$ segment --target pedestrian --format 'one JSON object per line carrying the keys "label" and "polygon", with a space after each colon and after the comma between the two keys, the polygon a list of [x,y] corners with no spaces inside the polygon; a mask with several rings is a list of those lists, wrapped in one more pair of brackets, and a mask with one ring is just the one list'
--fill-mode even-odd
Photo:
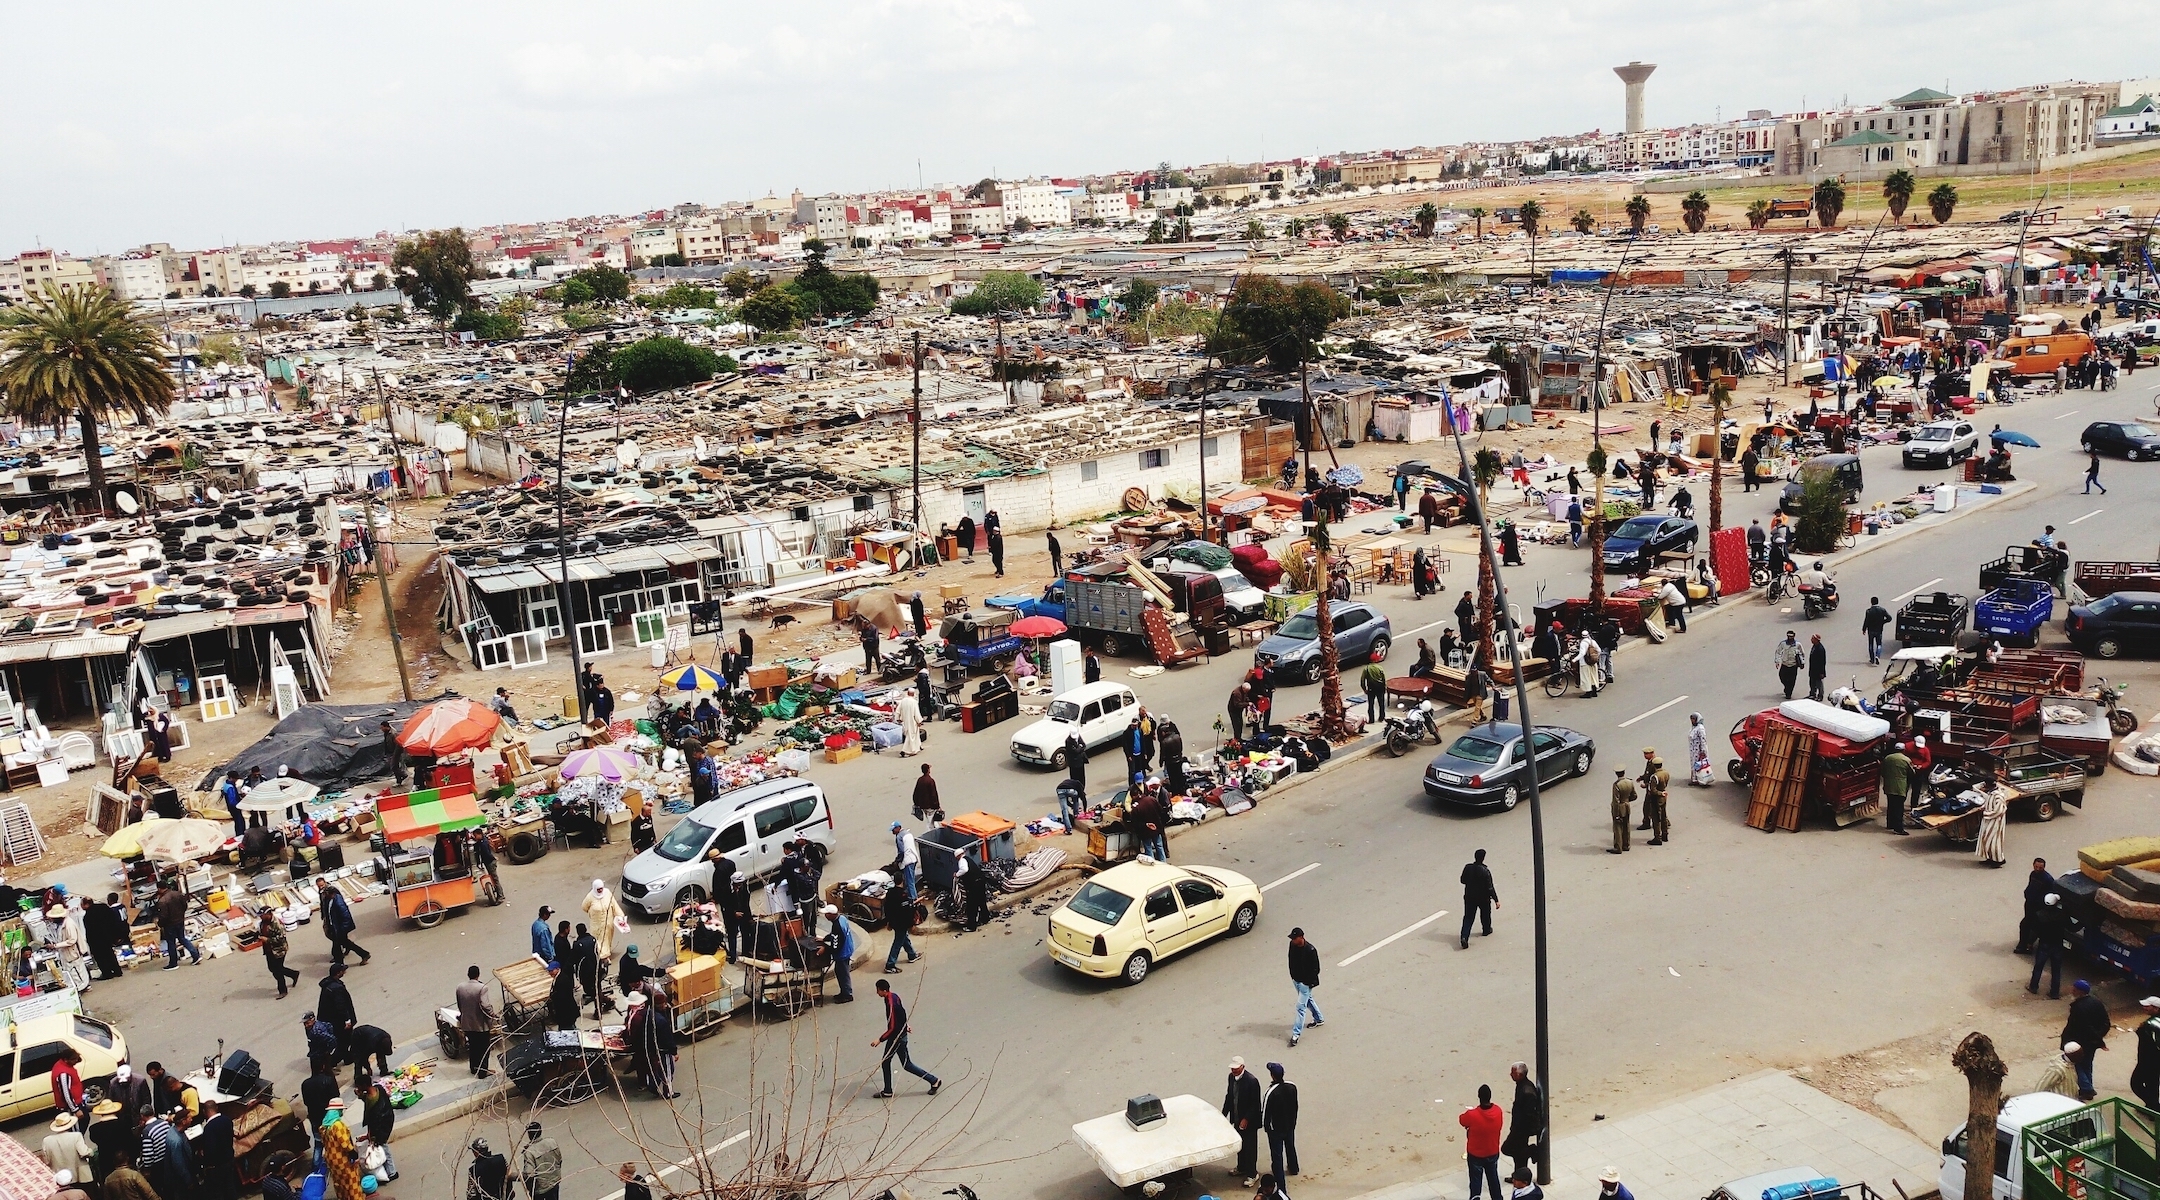
{"label": "pedestrian", "polygon": [[122,1104],[125,1118],[133,1129],[138,1125],[141,1119],[150,1115],[155,1103],[155,1097],[147,1079],[134,1072],[131,1064],[124,1061],[116,1067],[112,1081],[106,1088],[107,1097]]}
{"label": "pedestrian", "polygon": [[858,636],[864,655],[864,671],[866,675],[878,671],[880,663],[879,635],[875,622],[867,618],[858,618]]}
{"label": "pedestrian", "polygon": [[595,676],[596,682],[593,693],[592,713],[593,721],[604,728],[611,723],[616,703],[614,694],[605,682],[604,677]]}
{"label": "pedestrian", "polygon": [[397,1110],[381,1077],[370,1079],[362,1098],[362,1125],[367,1133],[370,1145],[382,1153],[382,1165],[374,1172],[380,1181],[395,1180],[399,1174],[389,1147],[394,1130]]}
{"label": "pedestrian", "polygon": [[1579,497],[1571,496],[1566,518],[1568,526],[1571,547],[1580,547],[1585,531],[1585,522]]}
{"label": "pedestrian", "polygon": [[1051,561],[1053,581],[1062,577],[1062,549],[1054,527],[1046,532],[1046,547]]}
{"label": "pedestrian", "polygon": [[1570,466],[1567,471],[1566,478],[1566,485],[1568,493],[1572,496],[1580,495],[1581,487],[1576,467]]}
{"label": "pedestrian", "polygon": [[1464,889],[1465,910],[1460,933],[1460,948],[1467,949],[1474,918],[1482,918],[1482,936],[1492,935],[1493,911],[1499,904],[1495,884],[1490,870],[1485,863],[1487,850],[1479,849],[1474,852],[1473,861],[1465,865],[1460,874],[1460,881]]}
{"label": "pedestrian", "polygon": [[1292,1048],[1299,1045],[1308,1012],[1315,1028],[1324,1024],[1324,1019],[1313,997],[1313,992],[1320,984],[1320,963],[1317,948],[1307,940],[1302,927],[1294,927],[1289,933],[1288,969],[1297,997],[1289,1043]]}
{"label": "pedestrian", "polygon": [[235,1162],[235,1132],[232,1120],[222,1110],[222,1105],[214,1099],[200,1101],[204,1118],[192,1141],[197,1179],[197,1200],[236,1200],[240,1193],[240,1183]]}
{"label": "pedestrian", "polygon": [[2108,489],[2099,482],[2100,464],[2099,454],[2096,449],[2087,450],[2088,456],[2088,463],[2085,474],[2084,494],[2089,494],[2097,486],[2104,496]]}
{"label": "pedestrian", "polygon": [[899,749],[903,757],[909,757],[921,753],[925,739],[922,727],[922,705],[921,694],[912,686],[905,689],[896,704],[896,715],[900,718],[903,736]]}
{"label": "pedestrian", "polygon": [[1783,690],[1784,698],[1788,700],[1792,698],[1802,661],[1803,653],[1796,640],[1796,632],[1788,630],[1785,640],[1775,646],[1773,658]]}
{"label": "pedestrian", "polygon": [[1812,635],[1807,658],[1809,685],[1807,698],[1819,702],[1824,700],[1827,669],[1827,650],[1823,643],[1820,635]]}
{"label": "pedestrian", "polygon": [[1990,868],[2001,868],[2006,862],[2005,830],[2007,819],[2007,789],[1993,788],[1984,793],[1980,824],[1976,841],[1976,854]]}
{"label": "pedestrian", "polygon": [[1594,698],[1600,695],[1605,681],[1605,652],[1597,639],[1586,632],[1578,641],[1577,656],[1577,670],[1578,684],[1585,689],[1584,696]]}
{"label": "pedestrian", "polygon": [[913,896],[901,887],[888,887],[884,897],[884,918],[893,935],[884,968],[886,974],[899,974],[898,958],[904,949],[910,963],[917,961],[919,956],[909,935],[915,923],[917,909]]}
{"label": "pedestrian", "polygon": [[1271,1081],[1263,1091],[1261,1124],[1268,1137],[1270,1158],[1274,1178],[1279,1181],[1300,1174],[1295,1138],[1299,1107],[1297,1085],[1285,1080],[1285,1067],[1280,1063],[1271,1062],[1266,1065]]}
{"label": "pedestrian", "polygon": [[1670,838],[1669,816],[1666,803],[1669,792],[1669,773],[1654,747],[1645,747],[1643,751],[1645,762],[1644,773],[1639,779],[1643,794],[1645,813],[1645,827],[1653,834],[1648,844],[1653,846],[1666,844]]}
{"label": "pedestrian", "polygon": [[528,1121],[526,1128],[527,1143],[519,1149],[518,1175],[523,1182],[527,1200],[557,1200],[563,1174],[561,1150],[555,1140],[546,1136],[541,1121]]}
{"label": "pedestrian", "polygon": [[1613,844],[1608,853],[1623,854],[1631,850],[1630,825],[1632,806],[1637,794],[1636,784],[1626,776],[1625,767],[1615,768],[1615,780],[1612,786],[1611,801],[1611,816],[1613,824]]}
{"label": "pedestrian", "polygon": [[1479,1200],[1482,1187],[1489,1192],[1491,1200],[1502,1200],[1498,1169],[1505,1112],[1492,1100],[1492,1090],[1490,1084],[1480,1084],[1477,1091],[1478,1103],[1459,1114],[1458,1121],[1465,1131],[1466,1154],[1469,1170],[1469,1200]]}
{"label": "pedestrian", "polygon": [[343,963],[332,963],[327,976],[318,983],[319,994],[316,1012],[318,1019],[329,1025],[337,1039],[337,1056],[340,1061],[346,1058],[350,1045],[352,1031],[357,1024],[356,1008],[343,978],[347,968]]}
{"label": "pedestrian", "polygon": [[1454,611],[1456,616],[1459,635],[1462,642],[1468,644],[1475,641],[1474,630],[1477,608],[1470,591],[1465,589]]}
{"label": "pedestrian", "polygon": [[959,872],[958,877],[964,904],[962,922],[966,931],[973,931],[988,923],[991,917],[987,902],[988,890],[988,871],[982,864],[970,862],[968,854],[961,854],[957,859]]}
{"label": "pedestrian", "polygon": [[1245,1186],[1253,1186],[1257,1180],[1257,1141],[1263,1115],[1262,1106],[1263,1094],[1257,1079],[1248,1071],[1242,1056],[1234,1056],[1230,1061],[1225,1095],[1221,1111],[1223,1116],[1231,1122],[1240,1139],[1240,1145],[1231,1174],[1243,1180]]}
{"label": "pedestrian", "polygon": [[1436,493],[1428,486],[1422,490],[1418,503],[1418,516],[1423,526],[1422,533],[1429,536],[1435,523],[1441,519],[1441,508]]}
{"label": "pedestrian", "polygon": [[907,899],[912,901],[917,897],[920,865],[920,854],[917,842],[913,835],[906,832],[902,824],[897,821],[890,824],[896,847],[896,860],[900,866],[902,878]]}
{"label": "pedestrian", "polygon": [[1091,684],[1099,682],[1102,676],[1102,668],[1095,651],[1091,648],[1084,652],[1083,671],[1083,684]]}
{"label": "pedestrian", "polygon": [[349,937],[357,926],[346,898],[333,884],[329,877],[319,877],[318,882],[318,895],[321,924],[326,938],[329,942],[332,965],[342,965],[348,953],[359,955],[363,966],[371,961],[372,955]]}
{"label": "pedestrian", "polygon": [[[162,1116],[151,1115],[141,1129],[141,1141],[136,1165],[162,1200],[190,1200],[194,1191],[193,1167],[187,1141],[177,1128]],[[351,1194],[358,1195],[358,1179],[354,1177]]]}
{"label": "pedestrian", "polygon": [[49,1082],[55,1109],[63,1115],[87,1118],[89,1111],[87,1093],[79,1072],[80,1054],[71,1047],[62,1042],[49,1073]]}
{"label": "pedestrian", "polygon": [[532,954],[543,961],[559,961],[554,932],[548,923],[554,911],[549,906],[543,905],[537,909],[537,917],[529,929]]}
{"label": "pedestrian", "polygon": [[853,923],[842,914],[836,905],[826,904],[821,911],[828,921],[829,929],[826,939],[831,950],[838,991],[834,1003],[851,1003],[854,998],[851,980],[852,959],[857,950]]}
{"label": "pedestrian", "polygon": [[1369,662],[1360,674],[1360,685],[1366,700],[1366,723],[1371,724],[1379,722],[1385,713],[1385,702],[1387,683],[1387,674],[1384,666],[1377,662]]}
{"label": "pedestrian", "polygon": [[1621,1181],[1619,1167],[1609,1166],[1599,1177],[1600,1188],[1599,1200],[1634,1200],[1633,1194]]}
{"label": "pedestrian", "polygon": [[1740,457],[1740,466],[1743,478],[1743,493],[1758,491],[1757,468],[1760,460],[1756,448],[1751,445]]}
{"label": "pedestrian", "polygon": [[2020,921],[2016,953],[2030,953],[2034,942],[2034,922],[2038,911],[2043,905],[2044,897],[2059,890],[2059,886],[2047,869],[2046,859],[2035,857],[2024,892],[2024,910]]}
{"label": "pedestrian", "polygon": [[1524,565],[1520,548],[1520,535],[1515,525],[1511,521],[1503,524],[1499,536],[1502,553],[1502,565]]}
{"label": "pedestrian", "polygon": [[[395,1051],[395,1042],[387,1031],[377,1026],[362,1024],[353,1027],[349,1034],[347,1048],[348,1061],[356,1068],[355,1082],[370,1075],[379,1077],[391,1074],[389,1055]],[[371,1056],[374,1061],[373,1071],[368,1068]]]}
{"label": "pedestrian", "polygon": [[91,901],[85,908],[83,914],[83,929],[92,959],[98,970],[97,979],[117,979],[121,973],[115,947],[132,942],[127,919],[120,910],[120,900],[117,893],[109,893],[104,902]]}
{"label": "pedestrian", "polygon": [[2137,1057],[2129,1082],[2132,1092],[2147,1109],[2160,1109],[2160,996],[2148,996],[2139,1002],[2146,1018],[2136,1027]]}
{"label": "pedestrian", "polygon": [[883,1047],[881,1062],[884,1086],[875,1098],[889,1098],[893,1095],[892,1082],[892,1063],[897,1058],[905,1071],[929,1082],[929,1096],[936,1096],[942,1085],[938,1077],[913,1063],[909,1053],[910,1018],[906,1007],[887,981],[880,979],[875,986],[884,1008],[886,1028],[873,1041],[873,1047]]}
{"label": "pedestrian", "polygon": [[481,980],[481,968],[472,964],[468,969],[466,981],[456,988],[455,1002],[458,1012],[458,1026],[467,1045],[467,1059],[470,1072],[477,1078],[487,1078],[492,1073],[488,1065],[495,1030],[499,1023],[499,1015],[489,1000],[487,987]]}
{"label": "pedestrian", "polygon": [[407,774],[405,753],[389,722],[383,721],[378,723],[381,736],[381,746],[387,760],[387,767],[392,778],[402,788]]}
{"label": "pedestrian", "polygon": [[1707,787],[1713,785],[1714,779],[1709,748],[1709,730],[1699,712],[1691,712],[1688,739],[1690,762],[1690,786]]}
{"label": "pedestrian", "polygon": [[2059,999],[2061,970],[2069,924],[2060,892],[2050,892],[2043,897],[2040,908],[2032,921],[2033,939],[2033,967],[2027,989],[2029,994],[2037,994],[2042,971],[2050,969],[2049,999]]}
{"label": "pedestrian", "polygon": [[913,816],[917,819],[931,822],[942,821],[944,816],[937,782],[932,776],[932,766],[926,763],[921,766],[919,776],[915,784],[911,803]]}
{"label": "pedestrian", "polygon": [[1885,799],[1885,827],[1891,833],[1902,836],[1908,836],[1904,824],[1904,816],[1912,772],[1912,762],[1899,745],[1893,744],[1889,753],[1882,758],[1880,764],[1881,783]]}
{"label": "pedestrian", "polygon": [[1674,624],[1678,632],[1687,633],[1686,612],[1688,601],[1685,594],[1674,580],[1668,578],[1663,583],[1658,597],[1666,620]]}
{"label": "pedestrian", "polygon": [[1878,665],[1883,643],[1883,636],[1892,619],[1891,614],[1882,605],[1879,597],[1871,596],[1868,608],[1863,615],[1863,630],[1866,638],[1869,665]]}
{"label": "pedestrian", "polygon": [[245,836],[246,828],[244,815],[240,807],[242,793],[239,771],[228,770],[224,781],[220,788],[220,794],[228,810],[229,816],[233,823],[236,838]]}
{"label": "pedestrian", "polygon": [[1527,1183],[1529,1177],[1529,1163],[1537,1156],[1544,1129],[1544,1112],[1542,1095],[1537,1085],[1530,1079],[1528,1064],[1518,1061],[1510,1066],[1510,1076],[1516,1085],[1511,1108],[1511,1125],[1502,1149],[1513,1161],[1515,1178]]}
{"label": "pedestrian", "polygon": [[2106,1049],[2105,1039],[2113,1026],[2104,1002],[2092,995],[2090,981],[2079,979],[2073,982],[2074,998],[2069,1006],[2064,1027],[2060,1036],[2065,1052],[2070,1054],[2077,1073],[2078,1099],[2089,1102],[2096,1096],[2093,1080],[2094,1060],[2097,1053]]}
{"label": "pedestrian", "polygon": [[1232,741],[1242,743],[1246,713],[1252,702],[1252,687],[1242,679],[1230,692],[1226,701],[1226,712]]}
{"label": "pedestrian", "polygon": [[[510,1167],[506,1157],[493,1151],[485,1138],[476,1138],[469,1147],[473,1157],[468,1172],[468,1185],[466,1193],[469,1200],[510,1200]],[[341,1193],[337,1200],[346,1200]]]}
{"label": "pedestrian", "polygon": [[987,539],[987,548],[993,564],[995,577],[1000,578],[1004,577],[1004,540],[1001,530],[993,524],[988,527]]}
{"label": "pedestrian", "polygon": [[909,604],[910,621],[916,636],[919,639],[927,636],[927,620],[922,592],[918,589],[912,592]]}
{"label": "pedestrian", "polygon": [[588,924],[594,936],[599,957],[604,961],[612,958],[612,939],[618,931],[627,931],[627,923],[621,909],[612,892],[601,879],[595,879],[591,889],[581,903],[581,908],[589,916]]}
{"label": "pedestrian", "polygon": [[1409,476],[1406,472],[1393,472],[1392,491],[1398,507],[1398,512],[1408,513]]}
{"label": "pedestrian", "polygon": [[67,1172],[70,1179],[89,1179],[88,1163],[96,1149],[82,1132],[80,1119],[75,1112],[63,1109],[49,1124],[49,1133],[41,1140],[41,1150],[46,1163],[57,1172]]}

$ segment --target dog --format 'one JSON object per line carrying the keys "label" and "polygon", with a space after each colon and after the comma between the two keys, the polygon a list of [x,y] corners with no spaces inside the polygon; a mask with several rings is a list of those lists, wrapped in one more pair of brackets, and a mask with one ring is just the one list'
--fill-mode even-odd
{"label": "dog", "polygon": [[772,617],[769,627],[769,631],[775,631],[797,622],[797,618],[791,614],[781,613]]}

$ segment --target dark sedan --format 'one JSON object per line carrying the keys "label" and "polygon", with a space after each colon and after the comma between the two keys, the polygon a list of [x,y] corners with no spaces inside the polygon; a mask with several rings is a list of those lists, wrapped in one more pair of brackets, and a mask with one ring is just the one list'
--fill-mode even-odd
{"label": "dark sedan", "polygon": [[2160,592],[2118,591],[2088,604],[2073,607],[2063,623],[2070,642],[2080,651],[2106,660],[2127,656],[2146,657],[2160,655]]}
{"label": "dark sedan", "polygon": [[[1527,779],[1521,772],[1527,757],[1521,725],[1508,723],[1487,723],[1471,727],[1429,763],[1422,780],[1427,796],[1465,806],[1513,809],[1527,793]],[[1531,730],[1530,741],[1535,747],[1539,786],[1544,787],[1565,778],[1588,774],[1595,752],[1594,742],[1586,735],[1561,726],[1540,725]]]}
{"label": "dark sedan", "polygon": [[2081,437],[2082,449],[2109,455],[2121,455],[2130,461],[2160,459],[2160,434],[2142,423],[2127,421],[2105,421],[2088,424]]}
{"label": "dark sedan", "polygon": [[1606,569],[1633,572],[1647,571],[1656,564],[1660,555],[1667,553],[1691,553],[1700,535],[1695,521],[1674,516],[1649,513],[1632,517],[1607,534],[1604,544],[1603,556]]}

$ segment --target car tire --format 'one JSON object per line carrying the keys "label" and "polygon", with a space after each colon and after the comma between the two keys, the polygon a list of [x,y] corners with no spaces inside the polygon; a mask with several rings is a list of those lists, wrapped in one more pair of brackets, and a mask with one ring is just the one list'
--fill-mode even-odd
{"label": "car tire", "polygon": [[1229,930],[1231,936],[1242,936],[1250,932],[1256,925],[1258,913],[1256,904],[1248,902],[1239,907],[1233,917]]}
{"label": "car tire", "polygon": [[1590,750],[1584,749],[1576,753],[1571,773],[1576,777],[1582,777],[1587,775],[1591,769],[1593,754]]}
{"label": "car tire", "polygon": [[1511,811],[1518,806],[1520,799],[1519,790],[1515,784],[1510,784],[1501,792],[1500,804],[1503,811]]}
{"label": "car tire", "polygon": [[2110,636],[2103,636],[2094,642],[2094,653],[2099,657],[2105,659],[2115,659],[2120,657],[2122,653],[2122,645],[2117,638]]}
{"label": "car tire", "polygon": [[1053,769],[1060,771],[1068,770],[1070,765],[1068,751],[1061,747],[1051,755],[1050,764]]}
{"label": "car tire", "polygon": [[2033,821],[2041,823],[2052,822],[2060,813],[2060,804],[2055,796],[2042,796],[2035,799],[2031,807],[2031,816]]}
{"label": "car tire", "polygon": [[[2080,448],[2083,453],[2091,454],[2095,452],[2093,445],[2089,442],[2082,442]],[[2134,460],[2134,453],[2132,457]]]}
{"label": "car tire", "polygon": [[672,909],[680,909],[686,904],[702,904],[706,898],[706,894],[703,888],[694,884],[685,886],[677,892],[672,905]]}
{"label": "car tire", "polygon": [[1301,664],[1298,669],[1299,680],[1301,684],[1310,685],[1319,682],[1321,669],[1319,659],[1316,657]]}
{"label": "car tire", "polygon": [[1368,661],[1373,664],[1380,664],[1385,662],[1391,647],[1391,641],[1385,636],[1375,637],[1368,654]]}
{"label": "car tire", "polygon": [[1116,633],[1108,633],[1103,636],[1101,644],[1101,653],[1113,657],[1121,657],[1125,649],[1123,636]]}
{"label": "car tire", "polygon": [[1120,975],[1121,980],[1125,986],[1136,986],[1144,981],[1148,974],[1151,966],[1151,959],[1145,951],[1135,951],[1126,961]]}
{"label": "car tire", "polygon": [[1744,760],[1736,757],[1729,760],[1726,768],[1729,781],[1743,785],[1749,784],[1751,774]]}

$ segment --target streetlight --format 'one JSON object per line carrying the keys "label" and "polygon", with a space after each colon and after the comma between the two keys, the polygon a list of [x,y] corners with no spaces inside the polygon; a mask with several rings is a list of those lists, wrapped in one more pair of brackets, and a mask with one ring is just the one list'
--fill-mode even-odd
{"label": "streetlight", "polygon": [[573,664],[573,689],[577,697],[580,725],[587,719],[587,698],[582,685],[584,670],[577,623],[575,619],[573,596],[567,566],[571,536],[566,524],[566,447],[567,417],[572,398],[569,383],[575,362],[574,352],[566,357],[565,378],[558,424],[556,531],[558,550],[558,598],[561,615],[569,641]]}

